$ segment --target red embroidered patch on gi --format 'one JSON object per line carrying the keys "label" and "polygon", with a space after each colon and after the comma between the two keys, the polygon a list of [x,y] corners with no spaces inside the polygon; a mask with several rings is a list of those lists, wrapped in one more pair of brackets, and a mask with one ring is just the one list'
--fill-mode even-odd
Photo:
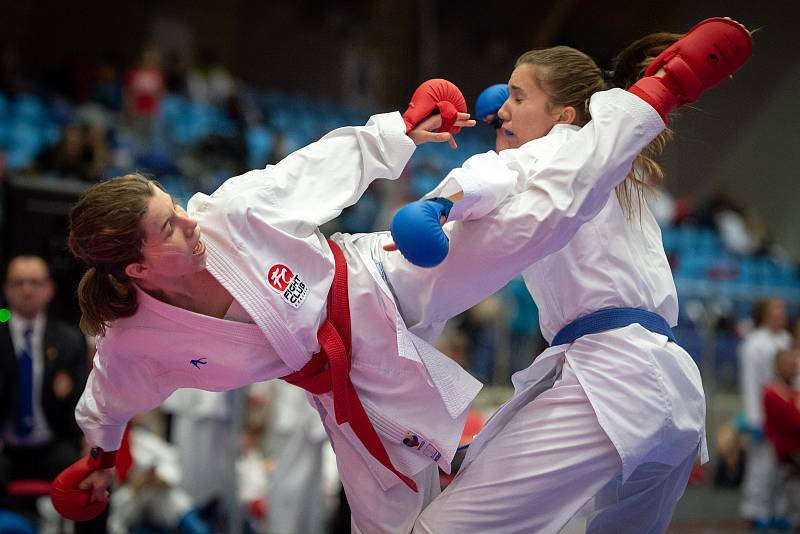
{"label": "red embroidered patch on gi", "polygon": [[305,299],[309,291],[308,287],[301,279],[299,275],[294,273],[289,267],[281,264],[274,264],[268,271],[267,276],[267,280],[270,286],[282,296],[283,300],[295,308],[299,308]]}
{"label": "red embroidered patch on gi", "polygon": [[287,266],[280,264],[276,264],[269,269],[267,278],[270,285],[279,292],[285,291],[294,275],[294,273]]}

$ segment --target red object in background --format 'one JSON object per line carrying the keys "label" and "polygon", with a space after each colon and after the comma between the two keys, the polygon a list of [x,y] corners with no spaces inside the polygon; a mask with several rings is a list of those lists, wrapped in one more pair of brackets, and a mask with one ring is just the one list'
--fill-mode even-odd
{"label": "red object in background", "polygon": [[471,443],[474,437],[482,428],[484,424],[484,421],[481,414],[471,407],[469,409],[467,418],[460,442],[460,445]]}
{"label": "red object in background", "polygon": [[117,452],[116,459],[116,472],[117,478],[120,482],[124,482],[127,478],[129,472],[133,465],[133,461],[131,452],[129,432],[131,425],[127,425],[124,433],[120,448]]}
{"label": "red object in background", "polygon": [[6,487],[6,492],[9,496],[18,497],[35,497],[49,495],[51,491],[51,482],[46,480],[30,479],[19,479],[10,481]]}
{"label": "red object in background", "polygon": [[698,486],[704,483],[707,477],[707,471],[705,466],[695,463],[692,468],[688,482],[687,486]]}
{"label": "red object in background", "polygon": [[677,198],[674,204],[674,224],[680,224],[695,213],[694,202],[692,198],[688,196]]}
{"label": "red object in background", "polygon": [[158,113],[161,97],[165,90],[165,82],[164,77],[160,69],[156,67],[141,66],[133,69],[129,74],[127,79],[126,88],[131,104],[132,110],[136,115],[143,116],[152,116]]}
{"label": "red object in background", "polygon": [[768,440],[773,444],[779,461],[784,462],[789,461],[800,449],[800,407],[795,393],[784,382],[776,382],[765,387],[763,397],[765,421],[764,426],[764,433]]}
{"label": "red object in background", "polygon": [[267,501],[264,499],[256,499],[248,503],[247,508],[250,515],[254,518],[259,520],[265,518],[268,512],[269,507]]}

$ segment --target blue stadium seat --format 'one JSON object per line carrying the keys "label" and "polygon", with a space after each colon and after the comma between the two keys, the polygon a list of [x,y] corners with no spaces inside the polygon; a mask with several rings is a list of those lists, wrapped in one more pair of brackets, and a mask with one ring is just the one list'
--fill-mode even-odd
{"label": "blue stadium seat", "polygon": [[662,239],[664,250],[668,253],[675,251],[677,247],[679,232],[677,228],[672,226],[668,226],[661,229],[662,235]]}
{"label": "blue stadium seat", "polygon": [[22,94],[17,96],[12,105],[12,114],[16,119],[30,123],[36,123],[46,118],[46,110],[44,105],[38,97],[30,94]]}
{"label": "blue stadium seat", "polygon": [[262,168],[266,165],[268,156],[274,144],[271,132],[265,126],[255,126],[248,129],[245,134],[247,147],[248,159],[248,167],[252,169],[258,168]]}

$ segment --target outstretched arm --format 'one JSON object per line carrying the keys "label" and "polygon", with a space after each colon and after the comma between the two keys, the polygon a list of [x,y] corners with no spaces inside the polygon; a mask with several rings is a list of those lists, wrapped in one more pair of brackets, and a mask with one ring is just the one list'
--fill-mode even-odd
{"label": "outstretched arm", "polygon": [[[470,216],[443,227],[450,240],[449,252],[445,260],[433,269],[416,268],[395,252],[382,252],[382,263],[407,325],[413,329],[440,322],[460,313],[501,288],[511,279],[533,263],[563,247],[586,220],[590,219],[605,205],[613,188],[624,179],[634,159],[645,145],[663,129],[664,125],[657,113],[640,99],[623,90],[595,94],[592,100],[592,121],[559,148],[549,160],[541,163],[526,152],[526,146],[514,151],[481,155],[481,165],[471,166],[477,172],[487,172],[493,168],[514,178],[511,192],[486,214],[476,218]],[[465,166],[463,177],[472,174]]]}
{"label": "outstretched arm", "polygon": [[[236,217],[248,209],[256,217],[268,220],[271,226],[298,237],[306,237],[314,233],[319,226],[337,217],[342,210],[356,203],[370,184],[377,179],[395,179],[399,177],[417,145],[429,142],[447,142],[456,147],[453,135],[461,127],[475,126],[467,113],[455,111],[436,98],[452,98],[452,94],[435,95],[425,94],[421,100],[416,93],[408,110],[402,117],[398,112],[374,115],[365,126],[338,128],[319,140],[291,154],[279,163],[262,170],[254,170],[228,181],[211,196],[197,194],[190,202],[190,213],[209,210],[218,204],[222,211]],[[445,116],[435,114],[440,104],[452,112]],[[437,132],[444,119],[447,131]],[[427,81],[417,92],[429,86]]]}
{"label": "outstretched arm", "polygon": [[125,426],[133,415],[153,408],[163,402],[164,398],[155,383],[156,375],[150,371],[143,359],[139,360],[136,365],[125,365],[123,356],[100,359],[99,352],[94,359],[94,365],[83,393],[76,408],[76,420],[84,433],[87,442],[91,448],[91,453],[77,461],[62,472],[53,483],[52,502],[62,516],[74,520],[87,520],[101,513],[108,500],[107,490],[113,481],[116,451],[120,448]]}

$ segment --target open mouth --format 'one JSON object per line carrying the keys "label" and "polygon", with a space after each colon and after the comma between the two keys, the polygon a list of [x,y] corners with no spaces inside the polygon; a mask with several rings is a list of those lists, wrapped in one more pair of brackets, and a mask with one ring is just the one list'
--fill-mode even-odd
{"label": "open mouth", "polygon": [[199,255],[205,252],[205,247],[204,243],[200,240],[198,240],[198,241],[192,252],[193,255]]}

